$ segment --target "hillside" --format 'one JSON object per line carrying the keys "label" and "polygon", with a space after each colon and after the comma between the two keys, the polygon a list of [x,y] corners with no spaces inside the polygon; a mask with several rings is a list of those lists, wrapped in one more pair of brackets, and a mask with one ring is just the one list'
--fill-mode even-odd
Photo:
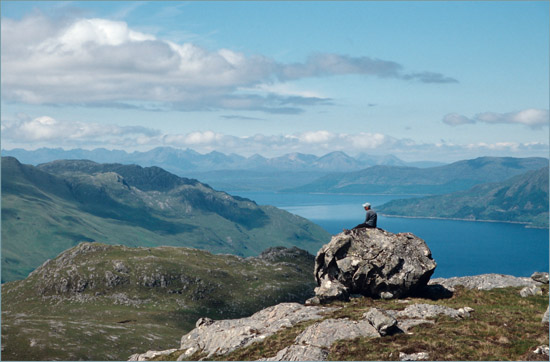
{"label": "hillside", "polygon": [[314,263],[313,256],[300,249],[271,248],[257,257],[242,258],[231,255],[215,255],[196,249],[169,247],[147,248],[132,248],[95,243],[82,243],[42,265],[24,280],[2,284],[2,360],[126,360],[130,354],[149,349],[166,349],[178,343],[181,335],[194,328],[196,320],[201,317],[219,318],[236,318],[246,316],[273,304],[284,302],[302,302],[313,294],[314,283],[311,273]]}
{"label": "hillside", "polygon": [[21,279],[46,260],[83,241],[93,241],[131,246],[156,246],[163,245],[195,247],[217,253],[228,253],[245,256],[257,255],[264,249],[274,246],[297,246],[314,253],[331,236],[321,228],[305,219],[274,207],[258,205],[252,201],[217,191],[195,180],[178,177],[157,167],[143,168],[135,165],[99,164],[89,161],[57,161],[36,167],[19,163],[15,158],[2,158],[2,281]]}
{"label": "hillside", "polygon": [[548,194],[549,186],[549,168],[545,167],[537,171],[531,171],[502,182],[477,185],[471,189],[450,194],[403,200],[394,200],[376,208],[380,213],[391,215],[427,217],[454,218],[472,220],[487,220],[513,222],[522,222],[532,226],[548,228],[549,210],[549,198]]}
{"label": "hillside", "polygon": [[426,168],[421,168],[397,166],[373,166],[360,171],[344,173],[335,173],[322,177],[311,183],[296,188],[285,190],[291,192],[355,193],[371,194],[375,193],[394,194],[440,194],[464,190],[481,183],[503,181],[513,176],[548,166],[548,159],[542,158],[481,157],[476,159],[460,161],[448,165]]}

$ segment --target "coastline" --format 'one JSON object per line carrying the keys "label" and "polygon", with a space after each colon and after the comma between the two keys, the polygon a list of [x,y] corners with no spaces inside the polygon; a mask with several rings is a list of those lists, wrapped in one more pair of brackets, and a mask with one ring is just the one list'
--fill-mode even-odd
{"label": "coastline", "polygon": [[412,216],[391,214],[379,213],[381,215],[387,217],[401,218],[418,219],[446,220],[461,221],[477,222],[498,223],[516,224],[523,225],[527,228],[540,229],[549,229],[549,227],[539,226],[535,226],[528,222],[511,221],[483,219],[477,219],[455,218],[446,217],[424,216]]}

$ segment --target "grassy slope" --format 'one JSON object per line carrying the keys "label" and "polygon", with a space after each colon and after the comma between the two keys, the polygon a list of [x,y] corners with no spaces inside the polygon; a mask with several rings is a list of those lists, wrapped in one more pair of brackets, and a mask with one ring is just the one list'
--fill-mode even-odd
{"label": "grassy slope", "polygon": [[[126,360],[130,354],[152,349],[166,349],[179,344],[180,337],[193,328],[196,320],[205,316],[216,319],[242,317],[273,304],[288,301],[303,301],[312,294],[314,284],[309,272],[313,267],[313,256],[297,250],[273,254],[273,258],[241,258],[230,255],[215,255],[195,249],[167,247],[157,248],[132,248],[84,243],[64,253],[40,268],[25,280],[2,284],[2,360]],[[85,287],[78,292],[79,285]]]}
{"label": "grassy slope", "polygon": [[[21,279],[47,259],[83,241],[94,241],[132,246],[154,246],[165,245],[194,247],[220,253],[229,253],[246,256],[254,255],[271,246],[298,246],[313,253],[331,237],[322,228],[304,219],[273,207],[259,206],[249,200],[235,198],[194,181],[184,180],[160,170],[143,169],[134,166],[122,167],[117,171],[126,173],[126,177],[122,178],[112,170],[91,174],[76,171],[69,176],[65,173],[53,175],[31,166],[21,165],[13,159],[4,158],[2,164],[2,281]],[[149,172],[144,178],[139,172]]]}
{"label": "grassy slope", "polygon": [[534,226],[541,227],[548,227],[548,188],[549,182],[548,167],[536,171],[532,171],[512,178],[504,182],[478,185],[469,190],[445,195],[432,196],[418,199],[395,200],[381,206],[377,210],[383,214],[423,217],[431,217],[454,218],[476,220],[491,220],[521,222],[530,223]]}

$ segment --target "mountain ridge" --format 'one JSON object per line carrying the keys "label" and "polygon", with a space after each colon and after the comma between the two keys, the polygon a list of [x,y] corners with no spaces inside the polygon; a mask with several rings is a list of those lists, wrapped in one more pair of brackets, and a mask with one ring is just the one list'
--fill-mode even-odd
{"label": "mountain ridge", "polygon": [[395,166],[377,165],[358,171],[343,173],[332,173],[322,177],[311,183],[294,188],[283,190],[289,192],[357,193],[416,194],[440,194],[467,189],[479,183],[502,181],[508,178],[530,170],[539,169],[548,165],[548,159],[538,157],[524,158],[502,157],[480,157],[475,159],[458,161],[447,165],[428,168],[418,168],[403,166]]}
{"label": "mountain ridge", "polygon": [[270,246],[298,246],[313,252],[331,236],[320,227],[301,217],[270,206],[260,206],[250,200],[218,191],[196,180],[180,178],[159,168],[145,168],[129,165],[103,165],[88,161],[60,161],[36,167],[19,163],[15,158],[2,158],[2,281],[21,279],[45,260],[82,241],[98,241],[110,244],[120,243],[130,246],[152,246],[165,245],[194,247],[220,253],[230,253],[246,256],[255,255]]}
{"label": "mountain ridge", "polygon": [[489,221],[499,221],[523,223],[530,226],[548,228],[549,211],[548,206],[549,170],[548,166],[534,171],[529,171],[501,182],[479,184],[469,189],[449,194],[402,200],[394,200],[376,208],[381,213],[387,215],[396,215],[410,217],[431,217],[470,220]]}

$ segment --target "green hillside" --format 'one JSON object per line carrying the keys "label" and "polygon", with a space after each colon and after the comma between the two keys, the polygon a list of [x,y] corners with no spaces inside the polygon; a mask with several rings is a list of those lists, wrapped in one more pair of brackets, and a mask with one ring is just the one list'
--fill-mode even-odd
{"label": "green hillside", "polygon": [[531,171],[503,182],[478,185],[468,190],[449,194],[420,198],[392,201],[377,208],[380,213],[391,215],[422,217],[430,217],[453,218],[473,220],[488,220],[525,223],[537,227],[548,227],[549,213],[549,168],[545,167],[537,171]]}
{"label": "green hillside", "polygon": [[271,248],[257,257],[243,258],[231,255],[216,255],[196,249],[169,247],[147,248],[132,248],[95,243],[82,243],[42,265],[25,280],[2,284],[2,360],[126,360],[130,354],[148,350],[166,349],[179,344],[181,336],[193,328],[198,318],[205,317],[216,319],[237,318],[249,315],[263,308],[282,302],[302,302],[313,295],[314,281],[311,274],[315,257],[300,249]]}
{"label": "green hillside", "polygon": [[344,173],[335,173],[322,177],[311,183],[285,191],[294,192],[354,193],[373,194],[377,193],[394,194],[443,194],[468,189],[477,184],[503,181],[511,177],[533,170],[548,166],[548,159],[535,157],[529,158],[495,157],[481,157],[476,159],[460,161],[448,165],[426,168],[421,168],[397,166],[374,166],[360,171]]}
{"label": "green hillside", "polygon": [[271,206],[258,206],[255,202],[214,190],[196,180],[181,178],[156,167],[144,168],[132,165],[100,164],[89,161],[58,161],[37,167],[21,164],[15,158],[3,157],[2,162],[2,282],[21,279],[46,260],[83,241],[132,246],[157,246],[164,245],[193,247],[217,253],[229,253],[244,256],[258,255],[264,249],[274,246],[298,246],[314,254],[331,236],[317,225],[303,218]]}

